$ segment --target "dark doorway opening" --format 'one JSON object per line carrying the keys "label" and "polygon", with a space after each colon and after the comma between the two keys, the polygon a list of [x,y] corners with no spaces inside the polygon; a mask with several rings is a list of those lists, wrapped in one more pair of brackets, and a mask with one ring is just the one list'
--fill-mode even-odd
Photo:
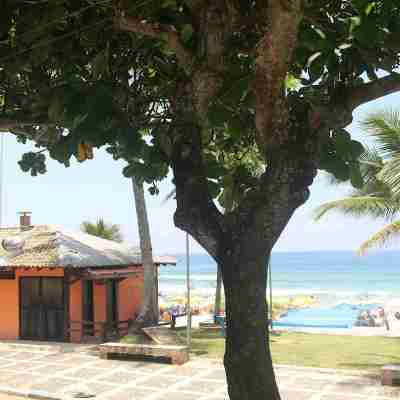
{"label": "dark doorway opening", "polygon": [[83,308],[82,312],[83,320],[83,336],[94,336],[95,332],[94,325],[94,311],[93,280],[83,280]]}
{"label": "dark doorway opening", "polygon": [[118,321],[118,280],[108,280],[107,283],[107,321],[108,325],[111,330],[118,330],[118,325],[117,327]]}
{"label": "dark doorway opening", "polygon": [[61,341],[65,339],[65,334],[64,329],[65,323],[64,286],[64,282],[63,278],[44,277],[22,277],[20,280],[20,337],[23,339],[34,340]]}

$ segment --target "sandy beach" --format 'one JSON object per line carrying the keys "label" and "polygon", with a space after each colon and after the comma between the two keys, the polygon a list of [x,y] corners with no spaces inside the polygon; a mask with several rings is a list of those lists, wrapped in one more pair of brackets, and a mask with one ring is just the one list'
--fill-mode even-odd
{"label": "sandy beach", "polygon": [[[394,317],[394,314],[400,310],[400,298],[380,302],[380,306],[384,308],[389,324],[390,329],[389,331],[384,327],[364,327],[354,326],[350,328],[327,328],[275,327],[273,331],[291,331],[320,334],[335,335],[368,336],[400,337],[400,321]],[[196,294],[192,303],[193,316],[192,314],[192,328],[198,328],[201,322],[213,322],[213,317],[212,311],[214,306],[214,298],[209,296],[202,297]],[[317,298],[313,304],[308,299],[311,297],[307,295],[299,296],[281,296],[276,299],[275,308],[277,303],[285,303],[285,299],[297,308],[321,307],[321,304]],[[176,307],[184,308],[184,296],[179,296],[175,298],[177,301],[172,297],[167,300],[163,298],[162,303],[166,309],[170,309]],[[187,320],[187,316],[177,317],[177,326],[181,327],[186,326]]]}

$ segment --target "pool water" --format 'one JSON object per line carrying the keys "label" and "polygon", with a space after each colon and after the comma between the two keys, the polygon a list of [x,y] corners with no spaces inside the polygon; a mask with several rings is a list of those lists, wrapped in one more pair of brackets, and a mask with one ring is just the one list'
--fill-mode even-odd
{"label": "pool water", "polygon": [[274,327],[288,327],[311,328],[351,328],[355,323],[359,314],[364,310],[371,310],[380,306],[377,304],[353,304],[341,303],[341,304],[328,308],[319,308],[297,309],[290,310],[277,321],[272,322]]}

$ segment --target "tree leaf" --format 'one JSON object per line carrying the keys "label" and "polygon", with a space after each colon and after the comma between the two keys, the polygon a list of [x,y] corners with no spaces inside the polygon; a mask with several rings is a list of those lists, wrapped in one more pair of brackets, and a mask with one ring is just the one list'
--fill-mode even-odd
{"label": "tree leaf", "polygon": [[48,110],[48,116],[50,120],[51,121],[60,123],[63,118],[64,109],[64,105],[62,99],[58,96],[57,96],[53,98]]}
{"label": "tree leaf", "polygon": [[177,7],[177,1],[175,0],[162,0],[162,7],[165,8],[169,8],[176,9]]}
{"label": "tree leaf", "polygon": [[350,164],[350,169],[349,167],[350,175],[350,181],[353,187],[357,188],[359,189],[363,187],[364,183],[362,175],[360,170],[360,166],[358,162],[355,162]]}
{"label": "tree leaf", "polygon": [[189,42],[193,35],[194,31],[193,26],[190,24],[187,24],[183,25],[180,35],[182,39],[185,43]]}

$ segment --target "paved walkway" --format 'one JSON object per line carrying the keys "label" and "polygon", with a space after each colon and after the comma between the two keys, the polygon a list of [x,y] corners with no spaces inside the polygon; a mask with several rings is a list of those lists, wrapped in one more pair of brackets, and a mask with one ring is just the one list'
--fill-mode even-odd
{"label": "paved walkway", "polygon": [[[17,394],[25,396],[32,395],[58,399],[71,399],[91,396],[101,400],[223,400],[228,399],[226,388],[225,374],[221,362],[197,358],[181,367],[140,361],[101,360],[97,356],[74,352],[64,353],[57,352],[49,353],[0,349],[0,392]],[[278,366],[276,369],[283,400],[373,400],[400,399],[400,388],[383,388],[377,380],[349,372],[339,374],[337,371],[283,366]]]}

